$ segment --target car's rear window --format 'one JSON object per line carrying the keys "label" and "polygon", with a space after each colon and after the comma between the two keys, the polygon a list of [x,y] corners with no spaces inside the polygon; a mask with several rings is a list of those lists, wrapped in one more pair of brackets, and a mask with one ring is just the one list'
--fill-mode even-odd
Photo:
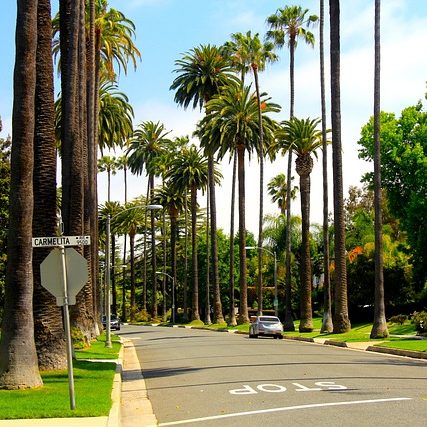
{"label": "car's rear window", "polygon": [[269,322],[276,323],[280,321],[277,317],[272,317],[262,316],[258,319],[262,322]]}

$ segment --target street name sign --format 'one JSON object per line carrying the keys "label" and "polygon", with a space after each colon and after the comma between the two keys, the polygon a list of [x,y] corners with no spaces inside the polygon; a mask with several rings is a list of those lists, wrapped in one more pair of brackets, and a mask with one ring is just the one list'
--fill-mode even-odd
{"label": "street name sign", "polygon": [[46,247],[69,246],[75,246],[90,245],[90,236],[83,235],[81,236],[58,236],[42,237],[38,237],[32,238],[32,247]]}

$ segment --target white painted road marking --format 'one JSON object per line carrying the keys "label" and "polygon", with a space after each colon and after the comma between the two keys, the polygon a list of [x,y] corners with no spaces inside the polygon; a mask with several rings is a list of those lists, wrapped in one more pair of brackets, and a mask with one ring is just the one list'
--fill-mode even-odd
{"label": "white painted road marking", "polygon": [[300,405],[287,407],[275,408],[262,410],[241,412],[221,415],[175,421],[163,423],[159,423],[159,426],[167,426],[201,422],[212,420],[222,419],[235,417],[268,413],[288,411],[301,409],[320,408],[325,407],[342,406],[362,404],[380,403],[384,403],[396,401],[405,401],[412,400],[412,398],[390,398],[388,399],[360,400],[356,401],[335,402],[315,404]]}

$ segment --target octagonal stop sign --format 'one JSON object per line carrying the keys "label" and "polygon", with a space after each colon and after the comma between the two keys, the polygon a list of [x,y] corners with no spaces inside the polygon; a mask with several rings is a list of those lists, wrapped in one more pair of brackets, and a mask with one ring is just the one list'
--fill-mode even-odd
{"label": "octagonal stop sign", "polygon": [[[65,295],[64,276],[61,250],[55,247],[40,265],[41,281],[42,286],[46,288],[50,293],[56,297],[57,305],[61,306],[65,304]],[[65,276],[67,281],[68,295],[68,305],[74,305],[76,302],[76,295],[88,281],[88,267],[87,260],[73,248],[64,248],[65,264]]]}

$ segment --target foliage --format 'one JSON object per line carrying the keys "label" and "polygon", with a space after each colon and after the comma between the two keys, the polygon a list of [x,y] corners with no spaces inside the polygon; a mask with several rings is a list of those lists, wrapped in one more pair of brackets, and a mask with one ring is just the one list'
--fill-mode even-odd
{"label": "foliage", "polygon": [[[374,271],[375,267],[374,252],[374,220],[373,193],[366,187],[362,189],[351,187],[345,204],[346,228],[346,242],[348,262],[349,304],[352,310],[352,315],[356,315],[355,309],[365,306],[371,306],[374,299]],[[384,207],[383,214],[383,247],[384,267],[385,301],[388,310],[414,302],[416,296],[413,284],[411,259],[407,253],[406,235],[400,231],[398,222],[387,207],[387,192],[383,198]]]}
{"label": "foliage", "polygon": [[85,348],[86,344],[85,338],[82,331],[79,328],[75,327],[71,327],[71,338],[73,346],[73,348],[77,349],[81,349]]}
{"label": "foliage", "polygon": [[403,325],[408,318],[408,317],[409,316],[400,314],[398,315],[392,316],[389,320],[390,323],[397,323],[401,325]]}
{"label": "foliage", "polygon": [[423,311],[419,312],[417,312],[413,313],[411,321],[415,326],[416,330],[421,333],[426,333],[427,331],[427,312]]}
{"label": "foliage", "polygon": [[[400,117],[396,118],[394,114],[381,112],[381,152],[382,186],[387,192],[390,208],[395,216],[401,221],[402,228],[406,231],[414,266],[414,273],[417,280],[418,290],[422,288],[427,278],[427,254],[425,250],[427,246],[427,224],[425,220],[425,214],[427,207],[427,113],[423,111],[421,101],[417,105],[411,106],[403,110]],[[372,160],[374,153],[373,130],[373,118],[363,127],[361,133],[359,157],[366,160]],[[373,179],[372,172],[364,175],[364,180],[372,185]]]}

